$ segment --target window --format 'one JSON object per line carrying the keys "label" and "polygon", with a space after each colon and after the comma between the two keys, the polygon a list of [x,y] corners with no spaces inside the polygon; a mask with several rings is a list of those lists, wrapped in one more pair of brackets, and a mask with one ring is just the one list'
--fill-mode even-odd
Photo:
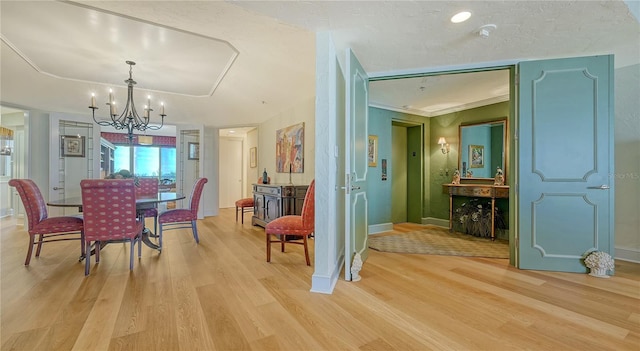
{"label": "window", "polygon": [[134,146],[132,153],[131,147],[123,145],[117,145],[114,156],[115,166],[114,172],[124,169],[129,169],[130,165],[130,159],[133,155],[134,167],[133,173],[138,176],[151,177],[157,177],[162,180],[167,178],[175,182],[176,174],[176,147]]}

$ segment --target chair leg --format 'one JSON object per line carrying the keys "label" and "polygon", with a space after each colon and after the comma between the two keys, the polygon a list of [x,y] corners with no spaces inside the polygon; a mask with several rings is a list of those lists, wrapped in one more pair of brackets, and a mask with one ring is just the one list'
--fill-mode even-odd
{"label": "chair leg", "polygon": [[39,257],[41,252],[42,244],[43,244],[44,234],[40,234],[39,237],[38,242],[38,246],[36,252],[36,257]]}
{"label": "chair leg", "polygon": [[142,247],[142,233],[140,233],[140,235],[138,237],[138,258],[141,259]]}
{"label": "chair leg", "polygon": [[238,220],[238,206],[235,207],[236,211],[236,223]]}
{"label": "chair leg", "polygon": [[85,276],[87,276],[89,275],[91,256],[91,247],[90,242],[86,242],[85,245]]}
{"label": "chair leg", "polygon": [[193,235],[197,244],[199,244],[199,239],[197,229],[196,220],[192,220],[191,223],[192,223],[192,227]]}
{"label": "chair leg", "polygon": [[158,233],[157,228],[158,217],[157,214],[154,218],[154,233],[156,234]]}
{"label": "chair leg", "polygon": [[266,244],[267,262],[270,262],[271,258],[271,234],[266,234]]}
{"label": "chair leg", "polygon": [[284,235],[280,235],[281,245],[281,252],[285,252],[285,245],[286,239],[286,235],[282,234]]}
{"label": "chair leg", "polygon": [[306,262],[307,266],[310,266],[310,262],[308,250],[308,246],[307,235],[304,235],[303,237],[304,247]]}
{"label": "chair leg", "polygon": [[100,259],[100,249],[102,245],[103,244],[99,241],[95,241],[94,243],[95,255],[96,259],[96,263],[99,263]]}
{"label": "chair leg", "polygon": [[136,240],[137,242],[136,237],[135,237],[130,240],[130,270],[133,270],[134,258],[134,251]]}
{"label": "chair leg", "polygon": [[81,245],[81,256],[85,254],[85,242],[84,233],[85,232],[81,231],[81,239],[80,237]]}
{"label": "chair leg", "polygon": [[159,227],[160,228],[158,233],[159,237],[159,250],[160,254],[162,252],[163,238],[163,226],[161,223]]}
{"label": "chair leg", "polygon": [[29,265],[33,250],[34,242],[34,235],[30,235],[30,240],[27,254],[24,265],[27,266]]}
{"label": "chair leg", "polygon": [[[243,225],[244,221],[244,216],[245,210],[244,212],[244,207],[241,207],[241,218],[242,218],[241,222]],[[237,215],[237,212],[236,213]]]}

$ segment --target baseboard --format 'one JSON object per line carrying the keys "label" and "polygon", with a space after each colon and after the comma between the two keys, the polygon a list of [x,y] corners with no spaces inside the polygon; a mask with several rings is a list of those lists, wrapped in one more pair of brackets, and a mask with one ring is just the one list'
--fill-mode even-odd
{"label": "baseboard", "polygon": [[427,218],[422,218],[422,224],[427,224],[434,225],[446,228],[449,228],[449,220],[447,219],[443,219],[431,217],[425,217]]}
{"label": "baseboard", "polygon": [[338,261],[331,275],[326,275],[312,274],[312,286],[310,292],[316,293],[331,294],[332,293],[339,278],[340,273],[344,264],[344,254]]}
{"label": "baseboard", "polygon": [[636,248],[626,247],[615,247],[615,251],[614,258],[616,259],[638,263],[640,263],[640,250]]}
{"label": "baseboard", "polygon": [[369,235],[374,234],[385,232],[394,230],[393,229],[393,223],[381,223],[383,224],[370,225],[368,228],[368,233]]}

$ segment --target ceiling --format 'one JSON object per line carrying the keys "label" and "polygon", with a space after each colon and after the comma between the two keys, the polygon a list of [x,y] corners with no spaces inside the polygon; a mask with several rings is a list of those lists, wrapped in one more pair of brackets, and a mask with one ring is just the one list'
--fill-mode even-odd
{"label": "ceiling", "polygon": [[[638,2],[610,1],[222,1],[110,1],[62,2],[0,1],[2,43],[0,101],[5,106],[89,115],[90,94],[95,92],[99,108],[106,102],[109,88],[113,88],[116,101],[124,99],[129,68],[124,61],[136,61],[131,73],[137,84],[134,93],[138,105],[144,104],[148,94],[152,97],[152,106],[157,112],[160,101],[166,105],[166,122],[172,124],[201,124],[222,128],[254,126],[315,96],[315,31],[330,31],[341,60],[349,46],[372,77],[440,71],[500,64],[512,64],[522,60],[606,54],[615,54],[616,68],[640,64],[640,26],[637,18]],[[426,116],[430,116],[506,100],[509,89],[507,70],[418,77],[409,79],[372,81],[370,89],[370,105]],[[461,10],[469,10],[473,16],[466,22],[454,24],[448,19]],[[486,37],[479,36],[479,27],[492,23],[497,27]]]}

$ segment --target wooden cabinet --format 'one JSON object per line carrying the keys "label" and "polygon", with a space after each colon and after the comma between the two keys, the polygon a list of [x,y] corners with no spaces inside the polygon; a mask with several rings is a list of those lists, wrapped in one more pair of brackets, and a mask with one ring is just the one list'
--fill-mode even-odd
{"label": "wooden cabinet", "polygon": [[492,240],[495,240],[495,198],[509,198],[509,186],[505,185],[501,186],[489,184],[443,184],[443,188],[444,192],[449,194],[450,198],[449,205],[449,231],[453,230],[453,196],[478,197],[491,198],[491,230],[490,235]]}
{"label": "wooden cabinet", "polygon": [[253,184],[254,209],[254,213],[252,217],[252,224],[265,227],[267,223],[279,217],[287,215],[300,215],[304,201],[308,185],[294,185],[272,184]]}

